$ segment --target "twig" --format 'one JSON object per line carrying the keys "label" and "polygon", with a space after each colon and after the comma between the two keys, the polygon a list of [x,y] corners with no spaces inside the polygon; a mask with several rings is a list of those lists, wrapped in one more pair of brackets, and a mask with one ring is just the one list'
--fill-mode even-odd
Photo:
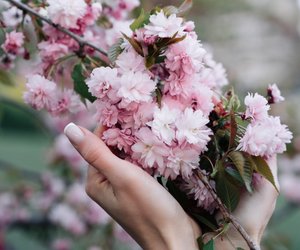
{"label": "twig", "polygon": [[105,51],[86,41],[81,37],[66,29],[57,24],[54,23],[49,19],[41,15],[37,12],[28,6],[22,3],[15,0],[5,0],[7,1],[18,8],[26,13],[27,13],[36,17],[52,26],[56,29],[60,31],[69,36],[78,42],[80,48],[82,48],[85,46],[87,46],[97,51],[102,54],[102,55],[107,56],[107,53]]}
{"label": "twig", "polygon": [[245,230],[240,224],[235,217],[230,214],[214,190],[209,183],[206,176],[200,171],[197,171],[198,177],[200,178],[204,185],[212,196],[216,202],[224,218],[230,221],[231,223],[241,235],[244,239],[251,250],[260,250],[260,248],[251,238]]}

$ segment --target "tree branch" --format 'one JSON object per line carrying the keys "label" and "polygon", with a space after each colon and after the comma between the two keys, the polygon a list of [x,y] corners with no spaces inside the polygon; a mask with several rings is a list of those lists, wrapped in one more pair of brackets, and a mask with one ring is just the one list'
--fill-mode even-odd
{"label": "tree branch", "polygon": [[245,230],[240,224],[235,217],[230,214],[225,206],[217,195],[216,193],[209,183],[206,176],[200,171],[197,171],[197,174],[199,178],[200,178],[204,185],[212,196],[216,202],[224,218],[230,221],[231,223],[241,235],[244,239],[251,250],[260,250],[260,248],[251,238]]}
{"label": "tree branch", "polygon": [[37,12],[28,6],[16,0],[5,0],[19,9],[30,15],[32,15],[47,23],[52,26],[56,29],[69,36],[75,40],[76,41],[77,41],[80,47],[81,48],[85,46],[87,46],[91,48],[105,56],[107,56],[107,54],[105,51],[86,41],[81,37],[66,29],[57,24],[54,23],[49,19],[41,15]]}

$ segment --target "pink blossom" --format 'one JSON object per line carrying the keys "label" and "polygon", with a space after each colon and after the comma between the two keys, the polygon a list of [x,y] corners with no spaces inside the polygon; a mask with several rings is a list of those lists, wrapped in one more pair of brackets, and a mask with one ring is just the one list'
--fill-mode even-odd
{"label": "pink blossom", "polygon": [[49,217],[50,221],[57,224],[61,226],[66,230],[76,235],[81,235],[85,233],[86,231],[86,227],[85,225],[75,210],[68,205],[63,203],[61,203],[55,206],[51,211]]}
{"label": "pink blossom", "polygon": [[186,32],[190,32],[194,31],[195,27],[195,23],[192,21],[188,21],[184,23],[184,31]]}
{"label": "pink blossom", "polygon": [[268,95],[270,98],[269,103],[271,104],[275,103],[279,103],[285,100],[285,99],[282,95],[281,97],[281,92],[276,84],[270,84],[268,88]]}
{"label": "pink blossom", "polygon": [[168,17],[165,15],[163,10],[161,10],[161,11],[157,13],[150,16],[150,23],[144,27],[146,31],[145,32],[146,35],[157,36],[163,38],[169,38],[173,37],[177,32],[180,37],[183,33],[183,29],[184,29],[182,25],[183,23],[183,19],[178,17],[174,14],[173,14]]}
{"label": "pink blossom", "polygon": [[165,82],[164,87],[164,91],[165,93],[169,93],[172,96],[178,96],[185,97],[185,99],[188,95],[188,92],[191,87],[192,87],[193,81],[195,81],[195,75],[189,76],[182,75],[180,76],[173,72],[171,72],[169,77]]}
{"label": "pink blossom", "polygon": [[118,148],[120,150],[124,150],[126,154],[127,153],[129,152],[131,147],[134,143],[135,141],[132,135],[132,133],[130,129],[127,129],[121,130],[117,128],[112,128],[105,131],[104,131],[102,139],[106,142],[106,144],[110,146],[114,146]]}
{"label": "pink blossom", "polygon": [[191,75],[199,71],[203,66],[203,59],[206,53],[202,46],[198,41],[194,39],[189,36],[187,36],[184,40],[169,47],[166,52],[166,61],[165,59],[166,66],[170,71],[175,72],[180,78],[185,74]]}
{"label": "pink blossom", "polygon": [[204,58],[204,62],[207,67],[209,68],[211,75],[211,76],[213,79],[213,84],[214,85],[210,86],[216,89],[219,90],[223,87],[227,85],[228,85],[227,73],[224,67],[221,63],[218,63],[215,61],[210,53],[207,53]]}
{"label": "pink blossom", "polygon": [[135,72],[141,72],[146,71],[145,62],[145,61],[144,57],[140,56],[132,47],[132,49],[126,50],[118,56],[117,61],[116,59],[116,64],[119,68],[119,70],[121,73],[125,73],[130,71]]}
{"label": "pink blossom", "polygon": [[148,103],[142,103],[140,104],[135,112],[133,112],[133,116],[134,122],[133,127],[134,125],[134,129],[138,129],[144,126],[153,119],[153,116],[154,110],[157,105],[155,102],[150,102]]}
{"label": "pink blossom", "polygon": [[137,30],[136,30],[134,34],[135,39],[139,42],[142,43],[144,43],[146,46],[154,44],[157,40],[158,38],[157,36],[147,35],[144,33],[146,32],[145,28],[141,28]]}
{"label": "pink blossom", "polygon": [[62,0],[64,1],[56,0],[47,0],[47,1],[49,5],[47,8],[48,15],[54,23],[58,24],[65,28],[77,28],[77,21],[85,15],[87,7],[87,5],[84,0]]}
{"label": "pink blossom", "polygon": [[98,99],[95,103],[97,111],[96,115],[97,119],[101,125],[109,127],[111,127],[117,124],[119,111],[115,105],[111,105],[110,103],[99,100]]}
{"label": "pink blossom", "polygon": [[171,154],[168,156],[166,165],[163,167],[158,169],[161,175],[162,175],[166,178],[176,179],[178,175],[181,175],[184,179],[188,179],[192,175],[192,171],[198,167],[200,158],[199,157],[199,152],[193,149],[188,147],[184,148],[175,147],[174,149],[173,147]]}
{"label": "pink blossom", "polygon": [[13,32],[7,33],[6,34],[6,39],[3,45],[1,46],[3,50],[7,53],[13,54],[15,55],[19,55],[25,52],[23,47],[24,43],[24,34],[21,32],[11,31]]}
{"label": "pink blossom", "polygon": [[171,109],[166,105],[165,105],[161,108],[156,107],[154,111],[154,116],[153,121],[148,123],[150,126],[154,134],[160,139],[168,145],[171,145],[172,142],[175,138],[175,123],[178,118],[180,114],[180,110]]}
{"label": "pink blossom", "polygon": [[[197,206],[203,208],[212,214],[216,208],[217,207],[216,203],[214,199],[209,192],[200,179],[194,176],[193,176],[184,182],[181,187],[188,195],[196,201],[197,201]],[[209,182],[213,188],[216,184],[212,181]]]}
{"label": "pink blossom", "polygon": [[45,41],[38,44],[38,47],[40,51],[40,55],[43,61],[46,65],[50,65],[55,61],[60,58],[66,55],[69,51],[69,47],[63,44],[47,41]]}
{"label": "pink blossom", "polygon": [[206,126],[209,122],[208,118],[204,116],[203,112],[200,110],[194,111],[190,108],[187,108],[181,116],[176,122],[177,132],[176,137],[181,144],[185,142],[192,144],[197,144],[203,153],[207,149],[207,145],[210,140],[210,135],[212,135],[212,131]]}
{"label": "pink blossom", "polygon": [[190,99],[189,102],[191,107],[196,110],[201,110],[205,116],[209,116],[214,107],[213,98],[214,94],[212,90],[209,88],[201,84],[195,84],[192,86],[194,87],[189,89],[189,91],[188,95]]}
{"label": "pink blossom", "polygon": [[275,154],[279,153],[283,153],[286,149],[286,143],[290,143],[292,138],[292,133],[288,129],[286,125],[281,125],[279,117],[268,117],[262,121],[249,124],[244,135],[239,144],[238,149],[253,155],[257,156],[270,157]]}
{"label": "pink blossom", "polygon": [[63,115],[69,113],[76,113],[84,109],[83,103],[81,101],[79,95],[75,94],[73,90],[69,89],[64,90],[57,93],[56,101],[52,103],[50,110],[51,114],[56,116],[59,115]]}
{"label": "pink blossom", "polygon": [[94,25],[97,20],[100,16],[102,11],[102,5],[100,3],[96,2],[94,3],[92,3],[92,5],[87,7],[87,10],[84,16],[81,21],[82,22],[86,24],[84,25],[91,26],[89,25]]}
{"label": "pink blossom", "polygon": [[26,85],[26,90],[23,95],[24,101],[35,109],[40,110],[44,108],[50,110],[52,106],[53,101],[55,100],[56,90],[56,84],[53,82],[46,79],[42,76],[38,75],[34,75],[29,77],[28,77]]}
{"label": "pink blossom", "polygon": [[133,10],[135,8],[139,6],[140,5],[140,1],[138,0],[119,0],[119,7],[128,11],[128,12]]}
{"label": "pink blossom", "polygon": [[127,128],[132,129],[134,126],[134,118],[133,116],[135,112],[130,110],[123,109],[119,109],[120,112],[119,113],[118,120],[121,125],[122,129],[126,129]]}
{"label": "pink blossom", "polygon": [[42,174],[42,181],[45,189],[47,193],[47,195],[51,196],[54,198],[56,198],[62,195],[65,190],[65,186],[63,180],[55,176],[51,173],[50,172],[46,172]]}
{"label": "pink blossom", "polygon": [[268,111],[270,108],[269,104],[268,106],[268,101],[262,96],[256,93],[254,95],[249,93],[246,97],[245,100],[246,109],[245,114],[245,118],[250,118],[255,120],[256,121],[261,121],[267,118],[268,116]]}
{"label": "pink blossom", "polygon": [[147,74],[139,72],[133,73],[135,72],[129,72],[124,74],[121,78],[120,83],[120,87],[118,92],[118,96],[123,99],[124,103],[139,102],[137,103],[144,102],[149,102],[152,98],[152,96],[151,96],[153,92],[156,88],[156,82],[150,79],[150,76]]}
{"label": "pink blossom", "polygon": [[135,135],[138,141],[131,148],[133,152],[132,158],[139,161],[145,169],[146,168],[153,168],[157,166],[162,167],[164,166],[164,158],[168,156],[169,154],[169,150],[165,144],[160,140],[156,137],[150,129],[146,127],[142,127]]}
{"label": "pink blossom", "polygon": [[120,81],[118,78],[118,73],[117,69],[113,69],[109,67],[101,67],[93,70],[90,77],[86,82],[89,88],[89,92],[94,96],[101,99],[101,98],[105,97],[112,88],[117,88],[118,82]]}

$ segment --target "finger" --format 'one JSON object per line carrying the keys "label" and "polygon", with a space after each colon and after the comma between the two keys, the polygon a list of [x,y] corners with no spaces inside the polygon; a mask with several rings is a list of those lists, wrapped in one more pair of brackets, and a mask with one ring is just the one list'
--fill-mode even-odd
{"label": "finger", "polygon": [[86,193],[104,209],[108,212],[108,207],[112,208],[117,206],[117,202],[114,193],[112,185],[109,182],[99,171],[92,166],[89,166],[86,187]]}
{"label": "finger", "polygon": [[79,127],[72,123],[67,125],[64,132],[70,141],[77,150],[88,163],[94,167],[110,181],[110,182],[115,183],[124,181],[130,172],[129,165],[119,158],[112,153],[102,140],[97,137],[97,136],[86,129],[81,127]]}
{"label": "finger", "polygon": [[106,129],[104,126],[99,126],[94,130],[94,134],[100,138],[102,137],[103,133]]}

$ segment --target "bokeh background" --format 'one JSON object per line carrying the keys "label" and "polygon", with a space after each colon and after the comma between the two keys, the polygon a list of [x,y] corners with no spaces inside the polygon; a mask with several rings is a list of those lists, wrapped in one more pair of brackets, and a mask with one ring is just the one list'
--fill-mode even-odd
{"label": "bokeh background", "polygon": [[[300,1],[293,0],[194,0],[194,6],[187,17],[196,22],[196,29],[202,42],[212,51],[217,61],[222,62],[227,70],[230,82],[242,96],[249,92],[259,91],[264,94],[268,84],[277,83],[286,99],[285,104],[273,109],[274,114],[280,115],[293,132],[295,139],[288,152],[279,162],[280,171],[284,175],[292,169],[294,174],[300,173],[300,161],[297,155],[300,151],[300,34]],[[36,179],[39,174],[49,169],[50,157],[49,153],[54,137],[53,132],[45,124],[45,119],[41,113],[37,113],[25,106],[22,102],[23,76],[12,74],[10,80],[0,74],[0,82],[5,83],[11,81],[16,84],[12,86],[0,84],[0,192],[7,190],[14,190],[24,183],[30,182],[38,185]],[[283,249],[295,250],[300,249],[299,229],[300,225],[300,177],[298,184],[292,188],[285,183],[290,189],[279,197],[277,208],[265,235],[264,244],[264,249]],[[21,229],[12,227],[8,230],[0,233],[0,242],[4,240],[13,249],[50,249],[43,242],[39,236],[33,236]],[[157,5],[179,5],[181,1],[144,0],[142,5],[148,10]],[[131,249],[121,244],[115,244],[107,246],[107,249]],[[53,162],[50,167],[55,168]]]}

